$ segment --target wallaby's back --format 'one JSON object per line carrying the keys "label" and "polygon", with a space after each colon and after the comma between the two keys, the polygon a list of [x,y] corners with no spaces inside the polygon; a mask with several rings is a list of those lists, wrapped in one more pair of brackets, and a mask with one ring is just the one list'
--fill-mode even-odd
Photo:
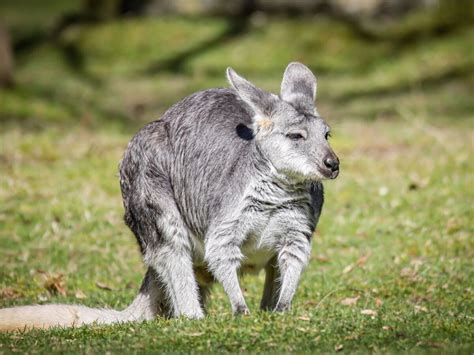
{"label": "wallaby's back", "polygon": [[[232,196],[240,193],[250,178],[254,147],[251,130],[251,115],[245,103],[238,98],[231,89],[210,89],[190,95],[171,107],[160,120],[150,123],[137,133],[130,143],[124,155],[120,170],[122,191],[126,210],[130,200],[143,193],[150,196],[157,194],[161,186],[153,186],[157,175],[165,175],[169,180],[178,208],[187,213],[182,215],[191,230],[202,235],[212,219],[220,210],[224,201]],[[142,191],[148,186],[153,187],[153,191]]]}

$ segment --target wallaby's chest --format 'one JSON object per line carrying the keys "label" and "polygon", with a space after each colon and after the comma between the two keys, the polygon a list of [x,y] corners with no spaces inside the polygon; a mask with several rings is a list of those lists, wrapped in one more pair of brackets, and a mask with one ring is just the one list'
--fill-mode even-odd
{"label": "wallaby's chest", "polygon": [[[288,191],[278,185],[271,182],[261,182],[248,189],[238,204],[234,205],[225,216],[220,219],[218,224],[227,226],[222,234],[231,237],[233,243],[239,245],[243,258],[240,269],[241,273],[256,273],[264,267],[275,254],[275,247],[284,232],[284,226],[291,222],[296,216],[300,218],[312,218],[309,207],[311,198],[308,190],[302,189],[295,191]],[[210,237],[199,238],[193,237],[194,243],[194,263],[200,267],[204,265],[206,244],[216,242]]]}

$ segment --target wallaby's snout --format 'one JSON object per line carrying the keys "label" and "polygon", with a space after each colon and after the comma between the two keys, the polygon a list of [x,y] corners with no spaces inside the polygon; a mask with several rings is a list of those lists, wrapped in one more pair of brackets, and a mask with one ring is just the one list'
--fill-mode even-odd
{"label": "wallaby's snout", "polygon": [[333,152],[329,152],[323,160],[325,167],[323,173],[327,178],[334,179],[338,176],[339,172],[339,167],[340,163],[338,158]]}

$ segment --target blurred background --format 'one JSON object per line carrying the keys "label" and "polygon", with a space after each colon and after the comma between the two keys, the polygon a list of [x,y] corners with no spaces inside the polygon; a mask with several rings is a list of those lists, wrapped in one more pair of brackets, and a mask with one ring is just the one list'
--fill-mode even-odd
{"label": "blurred background", "polygon": [[209,87],[226,86],[224,73],[227,66],[232,66],[240,73],[266,89],[278,92],[279,82],[285,66],[291,61],[301,61],[313,69],[319,80],[318,109],[331,121],[358,118],[370,120],[382,117],[398,117],[401,111],[423,107],[424,114],[435,119],[464,119],[471,115],[474,105],[472,98],[474,57],[474,6],[471,0],[260,0],[71,0],[65,1],[43,0],[1,0],[0,7],[0,117],[2,124],[41,128],[64,124],[96,127],[111,123],[116,126],[134,128],[159,117],[166,108],[191,92]]}
{"label": "blurred background", "polygon": [[[59,302],[80,303],[92,306],[125,307],[133,297],[145,272],[135,240],[122,221],[123,209],[116,169],[129,140],[144,123],[157,119],[170,106],[194,91],[226,86],[225,70],[228,65],[263,89],[278,93],[283,71],[290,61],[299,61],[310,67],[318,78],[317,108],[332,127],[331,144],[341,160],[341,173],[337,180],[325,182],[325,207],[314,239],[312,260],[302,279],[294,309],[302,315],[312,314],[322,322],[310,329],[344,337],[357,319],[350,308],[341,308],[342,297],[361,298],[360,307],[382,307],[392,320],[371,329],[379,344],[399,342],[405,351],[425,340],[472,342],[474,230],[473,146],[474,138],[474,1],[468,0],[136,0],[0,0],[0,307],[16,304]],[[263,277],[259,279],[243,280],[250,309],[257,309]],[[212,296],[211,315],[229,312],[227,298],[221,288]],[[301,338],[300,349],[321,337],[311,332],[308,338]],[[389,332],[376,327],[401,323],[399,331]],[[133,340],[143,347],[143,336]],[[355,323],[365,325],[364,314]],[[360,334],[371,332],[364,326]],[[362,334],[360,344],[367,343]]]}

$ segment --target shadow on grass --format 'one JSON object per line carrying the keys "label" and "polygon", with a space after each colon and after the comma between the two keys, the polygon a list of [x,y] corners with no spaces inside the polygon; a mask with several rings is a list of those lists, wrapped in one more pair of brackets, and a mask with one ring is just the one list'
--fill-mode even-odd
{"label": "shadow on grass", "polygon": [[39,119],[33,114],[7,115],[0,116],[0,121],[4,129],[16,127],[26,131],[39,131],[48,129],[52,127],[63,128],[70,127],[74,125],[81,125],[90,129],[107,128],[112,126],[124,132],[133,132],[144,123],[133,119],[133,118],[121,111],[104,107],[98,102],[94,102],[90,100],[80,100],[79,102],[73,97],[60,94],[52,88],[31,84],[21,86],[17,85],[13,90],[18,94],[25,98],[30,97],[44,102],[53,107],[62,109],[65,113],[64,117],[49,120]]}
{"label": "shadow on grass", "polygon": [[207,40],[179,53],[172,57],[153,63],[143,70],[142,74],[151,75],[157,74],[161,72],[169,72],[176,73],[184,71],[184,67],[187,61],[212,49],[223,45],[247,33],[249,29],[250,19],[250,13],[233,18],[231,17],[227,18],[227,28],[221,33],[212,38],[207,39]]}
{"label": "shadow on grass", "polygon": [[101,86],[103,83],[99,78],[89,73],[85,70],[86,64],[86,57],[75,43],[71,42],[67,42],[62,39],[62,35],[66,29],[74,25],[91,25],[97,23],[97,19],[86,14],[79,14],[72,14],[64,15],[52,29],[44,29],[29,33],[16,40],[13,44],[13,50],[16,58],[20,58],[28,56],[31,52],[43,45],[49,43],[54,44],[58,49],[64,60],[64,62],[73,73],[82,80],[96,86]]}
{"label": "shadow on grass", "polygon": [[464,79],[470,75],[473,76],[473,67],[469,64],[450,68],[445,71],[422,77],[415,81],[400,81],[399,83],[386,87],[380,87],[376,86],[364,89],[360,89],[356,91],[349,91],[335,98],[334,102],[339,104],[357,99],[366,98],[371,98],[376,99],[399,94],[410,91],[414,87],[433,87],[445,84],[458,79]]}

